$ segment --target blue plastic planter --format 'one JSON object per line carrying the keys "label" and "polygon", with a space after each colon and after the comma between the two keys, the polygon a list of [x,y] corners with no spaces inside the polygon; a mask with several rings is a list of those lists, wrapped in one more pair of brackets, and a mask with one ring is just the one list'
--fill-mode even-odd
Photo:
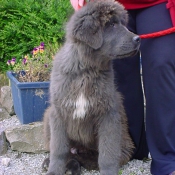
{"label": "blue plastic planter", "polygon": [[26,124],[42,120],[45,109],[47,108],[49,104],[48,99],[49,101],[49,93],[48,95],[49,89],[49,82],[20,82],[15,78],[15,74],[9,71],[7,73],[8,78],[10,79],[12,95],[14,105],[14,109],[16,114],[18,118],[22,124]]}

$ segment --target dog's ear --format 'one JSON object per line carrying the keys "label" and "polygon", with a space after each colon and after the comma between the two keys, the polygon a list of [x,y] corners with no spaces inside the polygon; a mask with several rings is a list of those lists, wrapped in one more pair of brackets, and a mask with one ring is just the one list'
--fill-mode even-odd
{"label": "dog's ear", "polygon": [[88,15],[83,18],[77,27],[74,34],[75,38],[86,43],[87,44],[91,47],[95,49],[97,49],[101,47],[103,43],[102,30],[100,23],[101,22],[96,19],[92,17],[94,16]]}

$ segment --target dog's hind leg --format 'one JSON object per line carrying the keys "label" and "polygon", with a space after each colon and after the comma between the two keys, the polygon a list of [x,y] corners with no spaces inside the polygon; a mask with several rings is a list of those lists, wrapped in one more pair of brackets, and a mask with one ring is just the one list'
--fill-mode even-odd
{"label": "dog's hind leg", "polygon": [[66,165],[67,158],[69,151],[69,144],[65,128],[65,126],[59,115],[59,111],[54,108],[56,107],[52,106],[51,105],[50,118],[50,131],[51,135],[50,140],[50,161],[47,175],[64,175],[64,174],[66,170],[65,164]]}
{"label": "dog's hind leg", "polygon": [[120,161],[121,151],[121,118],[119,112],[118,114],[116,110],[111,110],[108,115],[104,117],[99,126],[98,134],[99,142],[99,153],[98,162],[100,171],[100,175],[117,175],[119,170]]}

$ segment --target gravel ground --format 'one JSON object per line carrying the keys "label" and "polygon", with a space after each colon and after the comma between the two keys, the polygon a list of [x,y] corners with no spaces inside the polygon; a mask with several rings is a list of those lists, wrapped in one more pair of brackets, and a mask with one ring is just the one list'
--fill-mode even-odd
{"label": "gravel ground", "polygon": [[[41,154],[34,154],[20,153],[16,151],[13,151],[9,149],[6,155],[0,156],[0,175],[43,175],[47,172],[42,171],[41,165],[43,161],[48,155],[47,153]],[[150,172],[150,166],[151,160],[147,161],[132,160],[127,164],[120,169],[119,175],[151,175]],[[15,115],[9,119],[4,120],[0,122],[0,128],[3,129],[16,125],[21,125]],[[95,171],[90,171],[92,172],[87,171],[84,169],[82,169],[82,175],[100,175],[99,172]]]}

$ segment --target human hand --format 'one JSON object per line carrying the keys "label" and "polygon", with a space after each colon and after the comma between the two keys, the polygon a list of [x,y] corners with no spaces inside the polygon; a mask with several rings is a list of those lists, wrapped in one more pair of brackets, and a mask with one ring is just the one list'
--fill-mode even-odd
{"label": "human hand", "polygon": [[72,5],[75,10],[78,10],[86,4],[86,0],[70,0],[70,1]]}

